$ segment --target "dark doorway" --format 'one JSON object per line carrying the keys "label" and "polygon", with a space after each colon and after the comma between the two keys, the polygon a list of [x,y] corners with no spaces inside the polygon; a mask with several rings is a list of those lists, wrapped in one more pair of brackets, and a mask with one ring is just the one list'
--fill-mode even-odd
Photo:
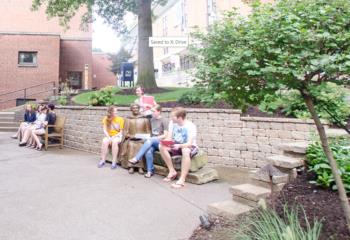
{"label": "dark doorway", "polygon": [[68,72],[67,77],[68,75],[67,79],[68,77],[68,83],[71,88],[76,89],[81,89],[82,87],[82,72]]}

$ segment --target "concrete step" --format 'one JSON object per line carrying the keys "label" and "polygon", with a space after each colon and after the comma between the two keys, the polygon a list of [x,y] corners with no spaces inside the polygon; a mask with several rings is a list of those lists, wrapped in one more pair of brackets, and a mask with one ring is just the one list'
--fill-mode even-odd
{"label": "concrete step", "polygon": [[207,206],[207,210],[210,215],[214,215],[228,218],[233,219],[238,217],[243,214],[253,210],[253,208],[244,204],[231,200],[227,200],[227,201],[218,202],[210,204]]}
{"label": "concrete step", "polygon": [[17,132],[18,128],[19,127],[0,127],[0,132]]}
{"label": "concrete step", "polygon": [[17,127],[18,128],[19,127],[19,123],[15,122],[6,122],[0,121],[0,127]]}
{"label": "concrete step", "polygon": [[327,137],[335,138],[338,137],[349,137],[350,139],[350,134],[348,133],[343,129],[339,129],[329,128],[330,129],[326,129],[326,133]]}
{"label": "concrete step", "polygon": [[[269,176],[267,174],[263,174],[259,173],[259,170],[251,170],[249,173],[250,178],[253,180],[260,181],[270,184],[271,180]],[[276,175],[272,176],[272,183],[274,184],[287,183],[289,178],[288,174],[284,173],[281,173],[281,175]]]}
{"label": "concrete step", "polygon": [[11,122],[15,120],[14,116],[0,116],[0,121],[5,122]]}
{"label": "concrete step", "polygon": [[270,195],[271,194],[271,190],[267,188],[261,187],[247,183],[248,184],[243,184],[232,186],[230,188],[230,192],[233,196],[234,199],[243,199],[254,202],[258,202],[259,200],[263,198],[264,199]]}
{"label": "concrete step", "polygon": [[268,161],[272,164],[277,167],[288,169],[291,169],[303,166],[304,164],[304,160],[301,158],[290,157],[283,155],[276,155],[268,157],[267,156],[267,161]]}
{"label": "concrete step", "polygon": [[304,142],[299,142],[287,143],[281,144],[277,147],[281,150],[285,152],[288,152],[300,154],[305,154],[308,146],[309,144],[309,142],[308,142],[302,141]]}

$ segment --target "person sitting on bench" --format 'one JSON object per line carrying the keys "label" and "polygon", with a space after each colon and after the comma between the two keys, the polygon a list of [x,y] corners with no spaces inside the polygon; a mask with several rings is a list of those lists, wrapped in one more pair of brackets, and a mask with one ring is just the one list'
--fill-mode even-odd
{"label": "person sitting on bench", "polygon": [[[186,110],[181,107],[177,107],[171,110],[171,120],[169,123],[169,132],[168,136],[171,137],[170,141],[161,141],[160,147],[160,153],[167,166],[169,170],[168,176],[162,180],[169,182],[173,180],[177,177],[177,173],[173,165],[172,158],[170,157],[177,155],[182,155],[181,168],[181,174],[179,179],[176,183],[172,184],[172,188],[181,188],[185,186],[184,184],[191,165],[191,158],[198,153],[198,148],[196,143],[196,139],[197,131],[196,126],[190,121],[186,119]],[[167,143],[172,142],[172,145]]]}
{"label": "person sitting on bench", "polygon": [[144,176],[149,179],[154,173],[154,168],[153,161],[154,157],[153,155],[155,151],[159,151],[159,147],[160,141],[166,137],[168,133],[168,121],[161,116],[161,109],[162,109],[160,105],[156,105],[152,110],[152,117],[150,121],[151,123],[151,138],[146,140],[141,148],[133,158],[129,160],[130,163],[135,164],[142,159],[143,155],[146,158],[147,172]]}

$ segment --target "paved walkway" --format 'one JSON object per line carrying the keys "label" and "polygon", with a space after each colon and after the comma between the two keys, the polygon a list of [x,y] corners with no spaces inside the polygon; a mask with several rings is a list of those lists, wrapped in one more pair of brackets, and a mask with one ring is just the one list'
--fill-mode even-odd
{"label": "paved walkway", "polygon": [[0,239],[9,240],[135,240],[168,240],[188,239],[193,231],[199,223],[199,217],[206,209],[207,204],[232,198],[228,192],[229,184],[220,181],[199,186],[187,184],[185,189],[175,190],[170,188],[169,184],[162,182],[158,175],[148,180],[138,174],[130,175],[126,170],[119,168],[113,171],[106,167],[102,169],[97,169],[98,155],[67,149],[51,149],[41,152],[17,146],[17,141],[10,139],[10,133],[0,133]]}

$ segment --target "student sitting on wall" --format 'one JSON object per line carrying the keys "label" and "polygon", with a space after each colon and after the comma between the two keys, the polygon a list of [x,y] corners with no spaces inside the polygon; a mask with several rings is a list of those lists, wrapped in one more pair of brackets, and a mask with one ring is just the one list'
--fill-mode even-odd
{"label": "student sitting on wall", "polygon": [[161,105],[157,105],[152,109],[153,113],[153,116],[150,121],[151,125],[151,138],[146,140],[141,148],[137,153],[135,157],[129,160],[130,163],[135,164],[142,159],[143,155],[146,158],[147,172],[144,176],[149,179],[154,173],[154,167],[153,163],[154,155],[153,157],[154,151],[159,151],[159,147],[160,141],[166,137],[168,133],[168,121],[161,116]]}
{"label": "student sitting on wall", "polygon": [[169,132],[168,136],[172,137],[167,141],[161,141],[160,148],[159,146],[161,155],[167,166],[169,170],[168,176],[162,180],[169,182],[173,180],[177,177],[177,173],[173,165],[171,156],[182,155],[181,170],[181,174],[179,179],[176,183],[172,184],[172,188],[181,188],[185,186],[185,180],[190,168],[191,164],[191,158],[198,153],[198,148],[196,143],[196,139],[197,131],[196,126],[190,121],[186,119],[186,111],[183,107],[178,107],[171,110],[171,120],[169,123]]}
{"label": "student sitting on wall", "polygon": [[21,137],[23,136],[24,130],[30,126],[34,121],[35,123],[36,117],[36,113],[32,106],[29,104],[27,104],[25,110],[24,118],[24,122],[21,123],[19,128],[17,132],[12,136],[11,137],[11,138],[16,139],[20,136]]}
{"label": "student sitting on wall", "polygon": [[117,116],[117,107],[113,106],[110,106],[107,110],[107,116],[104,117],[102,122],[103,124],[103,131],[105,136],[103,139],[101,149],[101,160],[98,165],[99,169],[105,165],[107,153],[108,153],[108,148],[111,144],[112,150],[112,164],[111,169],[113,169],[117,168],[117,158],[119,150],[119,144],[122,140],[124,125],[124,119],[121,117]]}

